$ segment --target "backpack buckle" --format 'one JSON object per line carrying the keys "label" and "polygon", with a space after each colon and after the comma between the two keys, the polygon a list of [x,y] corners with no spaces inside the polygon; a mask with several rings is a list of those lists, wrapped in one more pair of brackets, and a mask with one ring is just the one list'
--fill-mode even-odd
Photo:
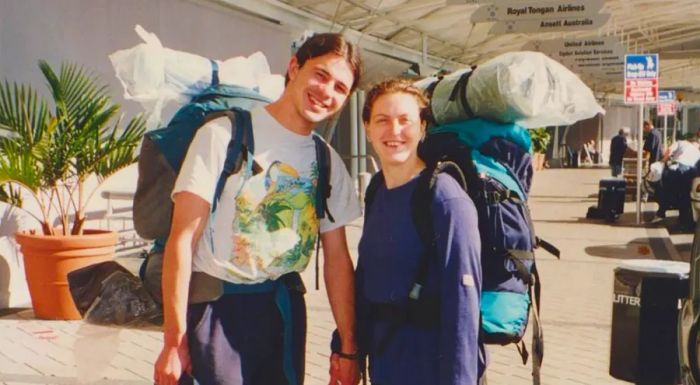
{"label": "backpack buckle", "polygon": [[496,191],[485,191],[483,195],[485,199],[487,204],[496,204],[501,202],[501,196],[500,192]]}
{"label": "backpack buckle", "polygon": [[509,200],[515,203],[521,203],[523,202],[517,192],[513,190],[508,189],[504,191],[488,191],[483,194],[488,204],[497,204]]}

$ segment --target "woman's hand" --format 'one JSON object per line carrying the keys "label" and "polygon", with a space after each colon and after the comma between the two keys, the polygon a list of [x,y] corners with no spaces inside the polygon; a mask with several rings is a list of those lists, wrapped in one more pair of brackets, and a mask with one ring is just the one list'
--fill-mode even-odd
{"label": "woman's hand", "polygon": [[330,371],[329,369],[330,378],[329,385],[357,385],[360,380],[360,372],[359,361],[355,359],[349,359],[341,358],[337,353],[333,353],[330,358]]}

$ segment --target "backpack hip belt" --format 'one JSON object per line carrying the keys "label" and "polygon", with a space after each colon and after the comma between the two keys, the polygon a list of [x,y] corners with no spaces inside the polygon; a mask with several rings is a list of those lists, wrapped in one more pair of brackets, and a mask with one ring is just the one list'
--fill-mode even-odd
{"label": "backpack hip belt", "polygon": [[408,304],[402,305],[387,303],[370,303],[370,318],[375,321],[381,321],[388,322],[389,325],[386,331],[377,344],[376,353],[380,354],[384,352],[400,327],[407,324],[418,328],[427,329],[439,328],[440,322],[440,301],[438,297],[432,297],[422,296],[418,299],[409,299]]}

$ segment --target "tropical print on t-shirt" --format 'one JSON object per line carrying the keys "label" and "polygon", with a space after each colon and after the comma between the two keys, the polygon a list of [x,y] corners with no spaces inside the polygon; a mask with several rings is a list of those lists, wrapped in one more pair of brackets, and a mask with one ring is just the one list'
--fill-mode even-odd
{"label": "tropical print on t-shirt", "polygon": [[307,266],[314,249],[319,225],[316,217],[314,200],[316,188],[317,174],[316,163],[311,166],[311,177],[301,176],[294,167],[275,160],[267,170],[249,178],[242,187],[236,199],[236,215],[232,225],[234,246],[230,260],[230,274],[251,279],[262,277],[275,278],[292,271],[301,271]]}

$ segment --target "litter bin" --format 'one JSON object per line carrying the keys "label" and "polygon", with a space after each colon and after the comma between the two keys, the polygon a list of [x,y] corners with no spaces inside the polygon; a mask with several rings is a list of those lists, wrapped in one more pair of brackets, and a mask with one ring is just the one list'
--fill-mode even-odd
{"label": "litter bin", "polygon": [[639,384],[670,385],[679,383],[680,373],[677,344],[677,323],[680,299],[688,295],[688,284],[689,264],[684,262],[649,260],[627,260],[615,269],[614,283],[610,361],[610,376]]}

